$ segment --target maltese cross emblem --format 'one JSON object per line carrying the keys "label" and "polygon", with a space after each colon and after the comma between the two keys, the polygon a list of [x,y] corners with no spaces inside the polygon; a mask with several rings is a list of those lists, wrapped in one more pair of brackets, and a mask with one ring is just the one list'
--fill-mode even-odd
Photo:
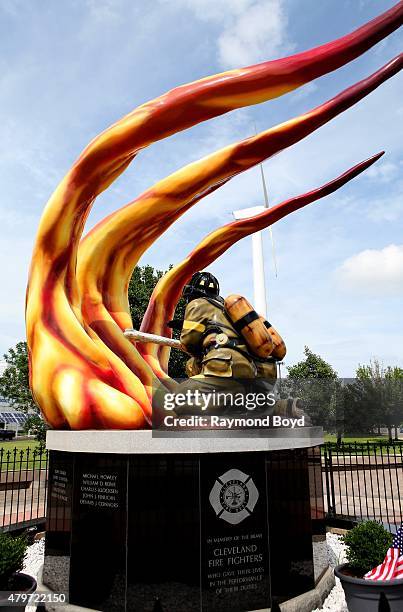
{"label": "maltese cross emblem", "polygon": [[259,493],[251,477],[238,469],[231,469],[226,472],[216,479],[209,496],[210,503],[218,517],[233,525],[238,524],[251,515],[257,502],[259,497]]}

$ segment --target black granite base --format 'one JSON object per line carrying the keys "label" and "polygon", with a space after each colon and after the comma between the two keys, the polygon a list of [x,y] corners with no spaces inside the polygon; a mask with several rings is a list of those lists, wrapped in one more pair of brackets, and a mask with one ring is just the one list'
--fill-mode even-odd
{"label": "black granite base", "polygon": [[318,448],[261,452],[161,455],[129,455],[50,452],[47,536],[43,582],[55,592],[69,592],[70,603],[104,611],[173,612],[243,612],[271,607],[272,601],[282,602],[313,588],[321,572],[314,567],[312,542],[314,537],[324,533],[320,456]]}

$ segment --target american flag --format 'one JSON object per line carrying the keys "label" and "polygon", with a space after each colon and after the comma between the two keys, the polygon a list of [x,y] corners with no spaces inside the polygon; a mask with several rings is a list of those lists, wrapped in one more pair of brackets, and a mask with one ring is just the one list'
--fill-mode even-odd
{"label": "american flag", "polygon": [[403,526],[401,526],[394,538],[391,546],[388,550],[384,561],[378,566],[366,574],[365,574],[364,578],[368,580],[389,580],[403,578]]}

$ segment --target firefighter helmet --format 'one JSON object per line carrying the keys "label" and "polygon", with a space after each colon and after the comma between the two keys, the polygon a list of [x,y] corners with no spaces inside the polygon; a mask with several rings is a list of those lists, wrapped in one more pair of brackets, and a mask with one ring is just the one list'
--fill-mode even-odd
{"label": "firefighter helmet", "polygon": [[215,298],[219,296],[219,282],[210,272],[196,272],[192,277],[189,284],[185,285],[182,295],[189,301],[199,297],[208,297]]}

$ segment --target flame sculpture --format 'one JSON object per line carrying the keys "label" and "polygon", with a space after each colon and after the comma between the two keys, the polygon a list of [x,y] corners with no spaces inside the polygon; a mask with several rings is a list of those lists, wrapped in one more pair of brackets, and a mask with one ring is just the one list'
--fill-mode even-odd
{"label": "flame sculpture", "polygon": [[[359,101],[402,68],[403,57],[399,56],[373,74],[313,110],[238,143],[226,147],[182,168],[160,181],[126,206],[107,217],[82,238],[85,221],[97,196],[111,185],[144,147],[194,125],[235,109],[263,102],[287,93],[352,61],[399,27],[403,16],[403,1],[355,31],[335,41],[296,55],[218,74],[177,88],[139,107],[100,134],[85,149],[49,199],[41,220],[33,252],[27,291],[26,319],[30,364],[30,381],[33,395],[50,427],[61,429],[134,429],[150,427],[152,386],[158,379],[167,385],[173,384],[167,375],[168,349],[149,344],[134,346],[123,335],[124,330],[132,326],[127,295],[128,284],[134,267],[147,248],[188,209],[235,176],[299,141]],[[357,165],[320,188],[286,201],[253,218],[230,223],[206,236],[186,259],[169,271],[157,284],[142,323],[142,331],[170,335],[166,323],[171,317],[183,286],[195,271],[206,267],[238,240],[268,226],[294,211],[335,191],[379,159],[381,153]]]}

